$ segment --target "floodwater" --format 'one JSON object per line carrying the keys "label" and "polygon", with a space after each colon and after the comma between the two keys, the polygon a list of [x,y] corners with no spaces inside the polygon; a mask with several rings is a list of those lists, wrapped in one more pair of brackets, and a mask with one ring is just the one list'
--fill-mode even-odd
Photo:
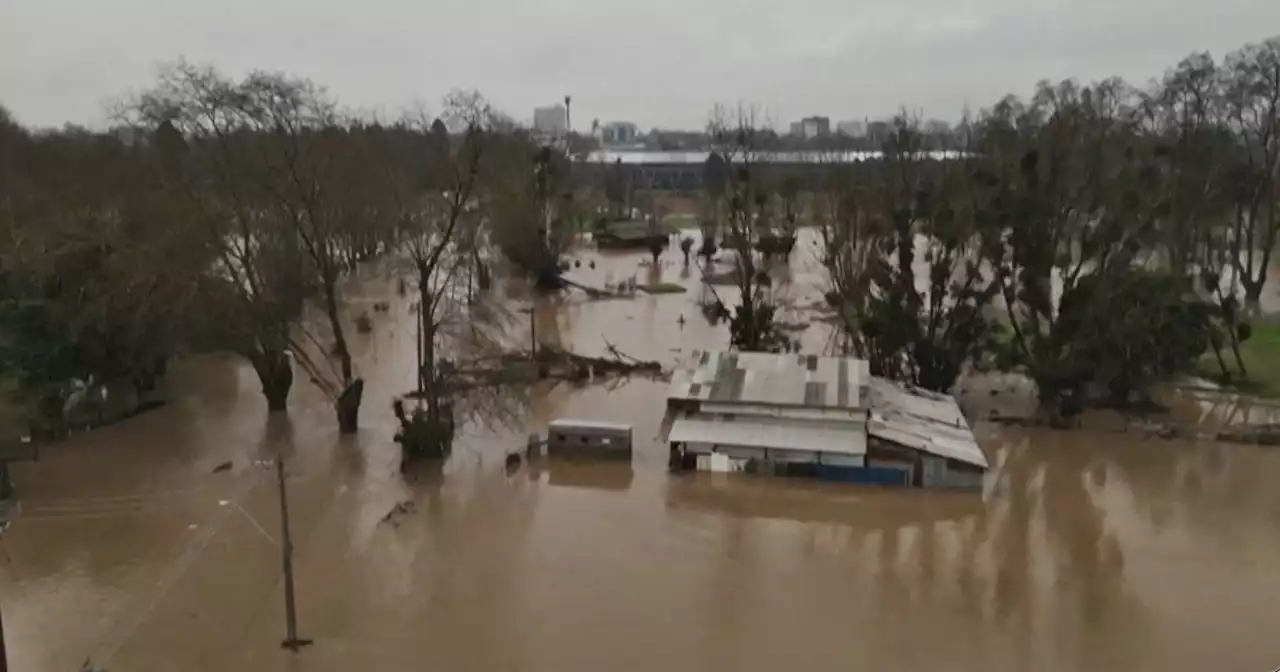
{"label": "floodwater", "polygon": [[[616,387],[538,389],[523,426],[468,431],[443,469],[400,477],[389,400],[412,382],[412,318],[400,307],[376,317],[374,333],[355,337],[368,387],[360,435],[340,439],[325,401],[300,378],[287,416],[268,418],[251,369],[231,357],[205,356],[177,363],[166,383],[173,401],[166,407],[45,449],[39,462],[14,467],[21,508],[0,545],[0,594],[11,670],[77,670],[86,657],[114,671],[290,670],[655,670],[1268,670],[1280,665],[1276,620],[1280,607],[1280,451],[1268,448],[1141,439],[1104,425],[1077,432],[978,427],[993,468],[984,495],[867,488],[725,474],[668,476],[665,449],[653,439],[663,408],[663,383],[637,379]],[[723,345],[728,334],[701,319],[692,293],[590,303],[570,295],[539,310],[539,335],[599,355],[610,342],[627,354],[670,362],[682,348]],[[635,424],[638,443],[633,465],[546,462],[508,475],[501,458],[555,416],[620,419]],[[280,649],[284,618],[275,473],[257,462],[287,455],[300,635],[316,643],[296,654]],[[652,273],[624,254],[576,271],[588,279]],[[790,298],[800,304],[816,299],[803,248],[795,263]],[[1180,414],[1234,413],[1186,399]],[[661,275],[680,282],[679,253],[668,253]],[[813,326],[803,336],[807,348],[821,348],[826,336]],[[394,296],[389,284],[369,281],[365,291]],[[413,511],[384,519],[397,503],[410,501]]]}

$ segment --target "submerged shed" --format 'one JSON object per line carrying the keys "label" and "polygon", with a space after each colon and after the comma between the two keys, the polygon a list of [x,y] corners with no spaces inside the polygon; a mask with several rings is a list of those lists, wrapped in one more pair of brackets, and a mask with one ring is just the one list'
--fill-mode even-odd
{"label": "submerged shed", "polygon": [[593,235],[594,242],[601,248],[613,248],[620,249],[648,247],[653,241],[664,245],[669,244],[669,238],[677,229],[662,221],[652,222],[641,220],[625,220],[604,223]]}
{"label": "submerged shed", "polygon": [[870,387],[870,412],[867,425],[869,452],[869,461],[901,464],[909,460],[913,483],[926,487],[979,488],[989,464],[957,402],[951,396],[902,385],[886,379],[873,378]]}
{"label": "submerged shed", "polygon": [[694,351],[674,373],[668,392],[667,435],[673,467],[729,471],[740,470],[809,475],[837,480],[923,487],[979,488],[988,464],[954,398],[908,387],[870,376],[866,360],[810,355],[738,352]]}

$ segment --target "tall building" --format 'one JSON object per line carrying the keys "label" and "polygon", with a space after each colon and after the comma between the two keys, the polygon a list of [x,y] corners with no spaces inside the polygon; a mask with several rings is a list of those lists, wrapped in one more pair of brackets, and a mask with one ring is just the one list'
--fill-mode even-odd
{"label": "tall building", "polygon": [[825,137],[829,135],[831,130],[830,118],[823,116],[811,116],[801,120],[803,135],[807,138]]}
{"label": "tall building", "polygon": [[630,122],[610,122],[600,127],[599,136],[602,145],[609,146],[630,145],[637,142],[639,135],[638,127]]}
{"label": "tall building", "polygon": [[866,125],[865,136],[875,143],[881,143],[888,139],[894,132],[894,125],[892,121],[887,121],[881,120],[879,121],[869,121]]}
{"label": "tall building", "polygon": [[794,136],[798,136],[811,139],[830,135],[831,129],[830,118],[822,116],[810,116],[790,124],[790,134]]}
{"label": "tall building", "polygon": [[865,121],[859,120],[845,120],[837,123],[837,133],[856,138],[866,135],[866,125]]}
{"label": "tall building", "polygon": [[535,131],[551,134],[561,134],[567,132],[567,112],[565,106],[561,104],[556,104],[551,106],[535,108],[534,113],[533,127]]}

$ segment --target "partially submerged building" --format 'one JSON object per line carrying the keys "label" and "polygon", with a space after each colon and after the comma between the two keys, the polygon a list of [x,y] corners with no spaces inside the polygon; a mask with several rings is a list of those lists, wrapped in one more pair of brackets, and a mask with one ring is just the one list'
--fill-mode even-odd
{"label": "partially submerged building", "polygon": [[642,220],[605,221],[599,225],[593,235],[593,240],[599,249],[630,249],[647,248],[655,242],[665,247],[669,245],[671,235],[677,230],[669,224]]}
{"label": "partially submerged building", "polygon": [[870,375],[867,361],[811,355],[738,352],[694,351],[689,360],[674,372],[668,395],[667,439],[673,467],[808,476],[834,480],[902,486],[979,488],[988,464],[956,402],[948,396],[908,388]]}

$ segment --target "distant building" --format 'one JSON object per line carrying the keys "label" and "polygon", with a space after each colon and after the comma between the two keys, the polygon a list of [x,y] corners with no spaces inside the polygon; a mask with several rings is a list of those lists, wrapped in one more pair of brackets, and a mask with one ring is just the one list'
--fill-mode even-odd
{"label": "distant building", "polygon": [[600,143],[604,146],[614,146],[633,145],[639,141],[639,131],[637,126],[630,122],[610,122],[600,127],[599,132]]}
{"label": "distant building", "polygon": [[906,387],[871,375],[866,360],[795,354],[695,351],[673,373],[668,395],[668,416],[664,422],[672,467],[818,477],[823,479],[887,485],[981,489],[988,462],[953,397]]}
{"label": "distant building", "polygon": [[863,137],[866,133],[866,125],[865,121],[859,120],[845,120],[837,123],[837,133],[854,138],[858,138]]}
{"label": "distant building", "polygon": [[700,131],[678,131],[653,129],[645,139],[645,144],[651,148],[664,151],[691,150],[706,149],[709,141],[705,133]]}
{"label": "distant building", "polygon": [[[831,128],[830,118],[822,116],[812,116],[801,119],[799,123],[799,135],[808,139],[830,136]],[[793,124],[793,133],[795,128]]]}
{"label": "distant building", "polygon": [[565,106],[560,103],[552,106],[535,108],[534,113],[533,127],[535,131],[550,134],[564,134],[567,130],[567,112]]}
{"label": "distant building", "polygon": [[888,139],[894,132],[894,126],[893,122],[887,121],[873,121],[866,124],[865,135],[875,143],[881,143]]}
{"label": "distant building", "polygon": [[803,125],[801,121],[791,122],[789,129],[789,135],[798,137],[803,136]]}
{"label": "distant building", "polygon": [[923,130],[927,133],[938,136],[946,136],[952,134],[953,130],[951,125],[947,121],[934,119],[926,122],[923,126]]}

